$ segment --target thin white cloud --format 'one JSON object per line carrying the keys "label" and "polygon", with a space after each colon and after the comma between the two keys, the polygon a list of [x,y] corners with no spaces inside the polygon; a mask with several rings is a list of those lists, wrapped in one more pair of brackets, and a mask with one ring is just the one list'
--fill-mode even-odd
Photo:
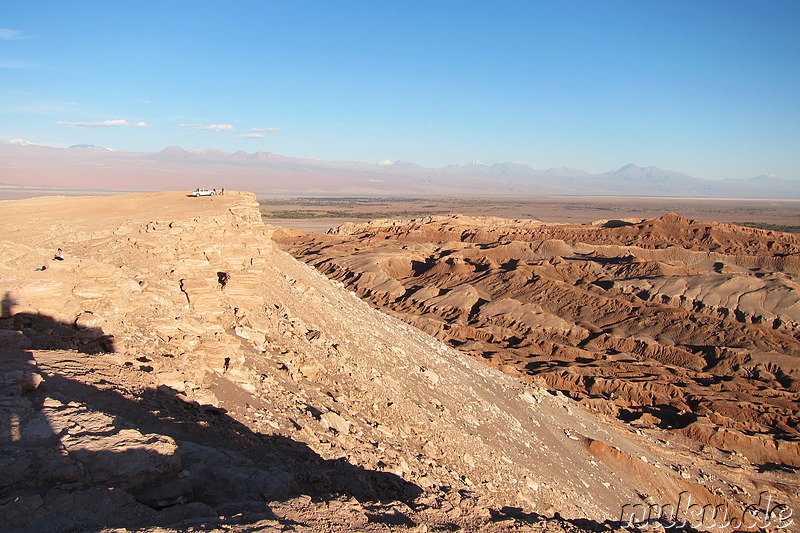
{"label": "thin white cloud", "polygon": [[24,40],[34,38],[31,36],[25,35],[24,32],[17,30],[5,28],[0,28],[0,39],[5,40]]}
{"label": "thin white cloud", "polygon": [[260,132],[250,132],[252,133],[247,133],[243,134],[235,135],[235,137],[246,138],[262,138],[264,137],[264,133]]}
{"label": "thin white cloud", "polygon": [[[0,68],[5,69],[24,69],[37,67],[38,65],[32,62],[28,61],[12,59],[0,58]],[[6,28],[0,28],[0,40],[13,41],[19,41],[33,38],[33,36],[29,36],[18,30]]]}
{"label": "thin white cloud", "polygon": [[144,122],[132,122],[122,119],[113,119],[97,122],[82,122],[60,121],[55,123],[59,125],[65,125],[71,127],[111,127],[120,126],[143,127],[147,127],[150,125]]}
{"label": "thin white cloud", "polygon": [[279,128],[275,127],[259,128],[254,128],[251,128],[251,131],[256,132],[272,132],[279,131]]}
{"label": "thin white cloud", "polygon": [[9,69],[23,69],[34,68],[38,65],[32,62],[19,60],[9,59],[0,59],[0,68]]}
{"label": "thin white cloud", "polygon": [[31,99],[29,94],[23,91],[7,90],[0,90],[0,113],[41,114],[49,114],[56,115],[73,114],[78,103],[74,102],[70,102],[51,100],[39,100]]}
{"label": "thin white cloud", "polygon": [[205,130],[219,132],[234,131],[234,126],[230,124],[213,124],[209,125],[193,124],[179,124],[183,127],[188,127],[197,130]]}

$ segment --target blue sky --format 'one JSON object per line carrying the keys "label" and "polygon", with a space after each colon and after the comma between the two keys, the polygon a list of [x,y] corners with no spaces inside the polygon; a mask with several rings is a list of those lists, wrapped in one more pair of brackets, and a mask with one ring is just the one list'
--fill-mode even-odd
{"label": "blue sky", "polygon": [[191,150],[266,151],[297,157],[360,161],[405,160],[433,167],[479,160],[488,163],[520,161],[537,168],[568,166],[601,173],[633,162],[710,178],[748,178],[762,173],[800,179],[800,8],[798,0],[483,1],[357,1],[125,2],[0,1],[0,137],[61,146],[84,143],[128,151],[157,151],[174,144]]}

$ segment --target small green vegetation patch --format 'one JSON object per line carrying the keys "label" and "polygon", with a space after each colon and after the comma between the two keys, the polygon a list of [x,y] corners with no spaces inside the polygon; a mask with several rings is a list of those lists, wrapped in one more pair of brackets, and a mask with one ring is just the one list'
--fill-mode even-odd
{"label": "small green vegetation patch", "polygon": [[791,233],[800,233],[800,226],[794,225],[788,225],[774,224],[754,222],[743,222],[738,225],[752,228],[775,231]]}
{"label": "small green vegetation patch", "polygon": [[297,209],[293,210],[266,210],[262,211],[263,218],[286,219],[307,219],[330,218],[345,218],[366,219],[370,220],[374,219],[389,218],[411,218],[432,215],[431,211],[390,211],[368,212],[329,210],[308,210]]}

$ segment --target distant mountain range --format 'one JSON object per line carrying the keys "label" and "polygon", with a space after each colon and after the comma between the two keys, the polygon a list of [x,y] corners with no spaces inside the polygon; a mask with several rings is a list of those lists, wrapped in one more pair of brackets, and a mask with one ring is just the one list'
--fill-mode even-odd
{"label": "distant mountain range", "polygon": [[267,152],[248,153],[243,151],[232,153],[211,149],[188,151],[174,145],[156,153],[115,151],[88,145],[78,145],[68,148],[49,147],[20,140],[0,142],[0,186],[125,191],[140,191],[205,187],[247,190],[259,193],[286,194],[431,195],[602,195],[753,198],[800,198],[800,181],[760,175],[749,179],[708,180],[650,166],[642,167],[632,164],[601,174],[591,174],[580,169],[562,168],[539,170],[518,162],[486,165],[476,161],[468,164],[428,168],[406,161],[371,163],[352,161],[329,161],[295,158]]}

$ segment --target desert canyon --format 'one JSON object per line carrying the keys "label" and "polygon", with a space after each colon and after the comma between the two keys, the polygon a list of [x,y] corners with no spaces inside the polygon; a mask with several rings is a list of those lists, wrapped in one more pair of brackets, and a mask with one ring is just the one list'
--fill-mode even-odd
{"label": "desert canyon", "polygon": [[[798,529],[790,511],[800,510],[798,407],[800,403],[800,238],[790,234],[689,219],[673,213],[649,219],[612,219],[579,225],[455,215],[341,225],[323,236],[264,225],[254,194],[228,191],[218,197],[192,198],[182,191],[98,197],[50,197],[0,202],[0,530],[11,532],[66,531],[401,531],[574,532],[624,529],[626,514],[686,506],[680,519],[702,530]],[[716,522],[690,514],[697,508],[716,510]],[[772,515],[756,517],[767,497]]]}

